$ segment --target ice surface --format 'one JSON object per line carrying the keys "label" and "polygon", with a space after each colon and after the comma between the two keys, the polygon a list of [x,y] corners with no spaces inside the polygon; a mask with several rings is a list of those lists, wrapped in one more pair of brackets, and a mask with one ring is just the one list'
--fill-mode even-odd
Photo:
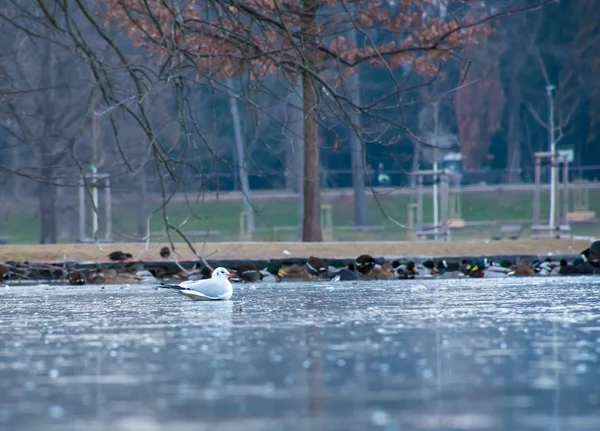
{"label": "ice surface", "polygon": [[179,294],[142,285],[120,286],[53,286],[0,288],[0,431],[107,430],[114,431],[157,430],[358,430],[552,430],[579,431],[600,429],[600,278],[544,278],[393,281],[347,283],[235,285],[231,302],[191,302]]}

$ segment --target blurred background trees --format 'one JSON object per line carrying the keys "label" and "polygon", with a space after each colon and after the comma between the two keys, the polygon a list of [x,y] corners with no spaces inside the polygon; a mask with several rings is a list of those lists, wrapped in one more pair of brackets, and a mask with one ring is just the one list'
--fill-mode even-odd
{"label": "blurred background trees", "polygon": [[[561,143],[572,148],[582,177],[597,178],[600,172],[582,170],[587,166],[600,165],[600,85],[595,77],[599,70],[600,14],[592,1],[549,3],[513,2],[507,10],[504,2],[469,3],[445,1],[201,1],[74,0],[70,2],[7,0],[0,7],[0,178],[6,218],[28,211],[36,214],[41,243],[76,237],[77,187],[82,176],[93,168],[110,175],[115,198],[135,203],[136,216],[113,226],[121,239],[139,239],[171,218],[181,221],[208,218],[201,205],[206,192],[241,190],[251,226],[264,209],[253,200],[253,191],[276,189],[299,194],[300,237],[306,241],[321,241],[321,188],[354,188],[353,223],[357,228],[370,224],[364,197],[374,193],[380,163],[394,188],[411,185],[410,170],[431,164],[432,145],[457,145],[466,170],[478,181],[515,183],[532,181],[533,152],[547,149],[547,131],[536,118],[547,118],[546,84],[555,84],[557,115],[564,137]],[[177,201],[186,206],[186,217],[172,213],[170,203]],[[431,139],[434,130],[445,139]],[[116,215],[127,210],[116,205]]]}

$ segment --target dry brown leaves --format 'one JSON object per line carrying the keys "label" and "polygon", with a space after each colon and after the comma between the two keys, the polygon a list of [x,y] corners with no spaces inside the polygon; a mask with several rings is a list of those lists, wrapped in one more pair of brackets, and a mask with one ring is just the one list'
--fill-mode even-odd
{"label": "dry brown leaves", "polygon": [[[381,1],[371,0],[316,0],[318,18],[312,29],[303,31],[301,25],[301,0],[238,0],[222,8],[206,12],[207,6],[203,1],[191,0],[177,14],[168,3],[161,0],[107,0],[106,25],[115,24],[124,29],[135,44],[163,57],[184,51],[196,64],[198,78],[210,73],[219,76],[232,76],[248,69],[258,78],[283,69],[292,72],[303,59],[299,52],[313,51],[320,65],[312,65],[317,71],[342,63],[342,67],[352,71],[355,65],[366,62],[376,67],[397,67],[411,62],[420,73],[433,74],[439,70],[439,63],[451,59],[453,51],[486,38],[491,32],[490,26],[473,26],[474,18],[468,17],[461,21],[437,19],[432,12],[433,0],[400,0],[393,14],[388,6]],[[361,32],[377,29],[382,33],[398,35],[397,39],[375,45],[367,38],[357,46],[341,35],[356,27]]]}

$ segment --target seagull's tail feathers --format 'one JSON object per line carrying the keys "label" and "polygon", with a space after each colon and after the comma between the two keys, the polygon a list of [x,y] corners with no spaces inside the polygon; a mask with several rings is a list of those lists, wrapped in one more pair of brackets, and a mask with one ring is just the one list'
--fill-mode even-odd
{"label": "seagull's tail feathers", "polygon": [[165,284],[163,283],[156,287],[161,288],[162,288],[178,290],[186,290],[187,288],[179,286],[180,285],[170,284]]}

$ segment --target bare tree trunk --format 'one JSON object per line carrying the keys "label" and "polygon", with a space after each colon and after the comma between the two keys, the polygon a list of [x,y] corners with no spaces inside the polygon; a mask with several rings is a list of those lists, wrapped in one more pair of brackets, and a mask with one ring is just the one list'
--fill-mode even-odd
{"label": "bare tree trunk", "polygon": [[[362,124],[360,114],[350,107],[351,119],[356,130],[350,129],[350,145],[352,173],[352,180],[354,196],[354,222],[355,228],[366,226],[367,222],[366,211],[365,182],[365,149],[362,140],[358,134],[362,128]],[[351,77],[349,85],[350,85],[351,98],[354,104],[361,106],[360,79],[358,72]],[[351,36],[355,44],[357,43],[356,30],[352,29]]]}
{"label": "bare tree trunk", "polygon": [[287,138],[286,152],[285,173],[284,171],[285,185],[285,190],[289,192],[295,192],[296,187],[295,175],[293,171],[294,153],[294,141],[292,137]]}
{"label": "bare tree trunk", "polygon": [[57,214],[57,240],[60,241],[64,239],[70,242],[74,242],[78,237],[78,223],[76,211],[77,200],[73,198],[75,190],[73,187],[67,186],[57,187],[56,192]]}
{"label": "bare tree trunk", "polygon": [[507,169],[509,170],[508,181],[510,183],[515,183],[520,181],[521,155],[521,136],[520,129],[521,125],[520,112],[519,108],[521,103],[520,94],[518,90],[518,81],[514,76],[510,83],[510,97],[511,105],[509,111],[510,112],[509,123],[507,153]]}
{"label": "bare tree trunk", "polygon": [[[420,162],[420,149],[418,141],[413,141],[413,152],[411,172],[414,174],[419,170]],[[417,175],[411,175],[410,180],[410,188],[416,188],[417,184]]]}
{"label": "bare tree trunk", "polygon": [[[419,110],[418,119],[418,128],[420,137],[422,138],[431,134],[434,126],[433,121],[433,113],[431,103],[423,103]],[[413,150],[412,165],[411,169],[413,174],[417,172],[420,168],[421,154],[421,144],[417,141],[413,139]],[[430,99],[432,94],[432,89],[428,86],[423,86],[419,91],[420,97],[422,101],[426,101]],[[417,175],[411,175],[410,180],[410,184],[411,188],[416,188],[417,184]]]}
{"label": "bare tree trunk", "polygon": [[[42,166],[41,171],[41,181],[38,188],[41,229],[40,230],[40,244],[56,243],[57,239],[56,200],[56,186],[44,182],[53,180],[56,162],[60,161],[60,156],[55,156],[53,152],[53,146],[50,138],[44,137],[38,143],[39,147],[36,149],[38,153],[38,163]],[[41,81],[45,87],[51,88],[55,87],[56,75],[55,65],[53,63],[54,56],[52,53],[52,48],[49,43],[44,43],[45,47],[41,67],[46,70],[46,73],[42,74]],[[48,136],[53,126],[53,109],[56,98],[56,93],[52,88],[47,99],[43,101],[44,105],[41,110],[44,116],[43,125],[43,135]]]}
{"label": "bare tree trunk", "polygon": [[303,82],[303,103],[305,116],[304,119],[304,169],[303,192],[303,231],[302,240],[305,242],[319,242],[323,240],[321,225],[320,208],[320,159],[319,132],[315,106],[317,100],[312,81],[312,78],[305,75]]}
{"label": "bare tree trunk", "polygon": [[[40,219],[41,223],[40,244],[55,244],[57,240],[56,201],[56,187],[52,184],[41,182],[38,185],[39,203]],[[53,170],[52,166],[47,166],[42,169],[42,178],[50,180],[52,176]]]}
{"label": "bare tree trunk", "polygon": [[[13,146],[11,153],[11,167],[13,171],[17,171],[20,167],[20,146],[16,144],[18,142],[15,138],[10,138],[7,142],[11,143]],[[12,175],[11,182],[11,196],[16,197],[21,196],[22,180],[19,175]]]}
{"label": "bare tree trunk", "polygon": [[239,185],[243,196],[243,211],[247,213],[248,229],[250,233],[254,231],[255,225],[255,218],[254,209],[252,204],[251,193],[249,185],[247,165],[244,142],[243,135],[243,130],[239,110],[237,94],[232,90],[237,88],[237,83],[232,79],[227,79],[227,85],[230,90],[229,105],[230,103],[230,111],[233,123],[234,135],[234,141],[236,150],[238,165],[234,168],[237,170],[240,183]]}
{"label": "bare tree trunk", "polygon": [[302,87],[301,78],[299,77],[299,81],[294,87],[287,98],[286,116],[285,120],[286,128],[289,132],[287,149],[286,154],[286,189],[300,194],[302,189],[303,167],[303,162],[304,158],[303,149],[303,127],[302,104]]}
{"label": "bare tree trunk", "polygon": [[288,182],[287,188],[292,190],[298,194],[298,228],[299,240],[302,240],[303,222],[303,182],[304,160],[304,144],[303,140],[304,132],[304,124],[302,106],[302,81],[299,76],[299,81],[292,90],[288,97],[287,116],[285,124],[289,132],[287,153],[286,156],[286,178]]}
{"label": "bare tree trunk", "polygon": [[[356,228],[366,226],[367,222],[366,209],[365,182],[365,156],[363,144],[357,135],[352,131],[350,138],[351,159],[352,169],[352,180],[354,196],[354,224]],[[360,120],[357,119],[360,125]]]}
{"label": "bare tree trunk", "polygon": [[148,196],[147,189],[147,181],[146,166],[144,166],[138,175],[138,191],[137,195],[138,199],[137,208],[137,236],[140,240],[146,236],[148,228],[147,225],[147,218],[148,216],[146,208],[147,196]]}
{"label": "bare tree trunk", "polygon": [[[320,208],[320,158],[319,131],[316,86],[311,71],[315,73],[316,55],[313,48],[305,45],[304,52],[307,63],[305,67],[309,69],[302,72],[304,128],[304,159],[303,202],[303,225],[302,242],[323,242]],[[303,15],[301,20],[303,33],[307,39],[314,39],[316,31],[316,14],[320,3],[316,0],[302,0]]]}

